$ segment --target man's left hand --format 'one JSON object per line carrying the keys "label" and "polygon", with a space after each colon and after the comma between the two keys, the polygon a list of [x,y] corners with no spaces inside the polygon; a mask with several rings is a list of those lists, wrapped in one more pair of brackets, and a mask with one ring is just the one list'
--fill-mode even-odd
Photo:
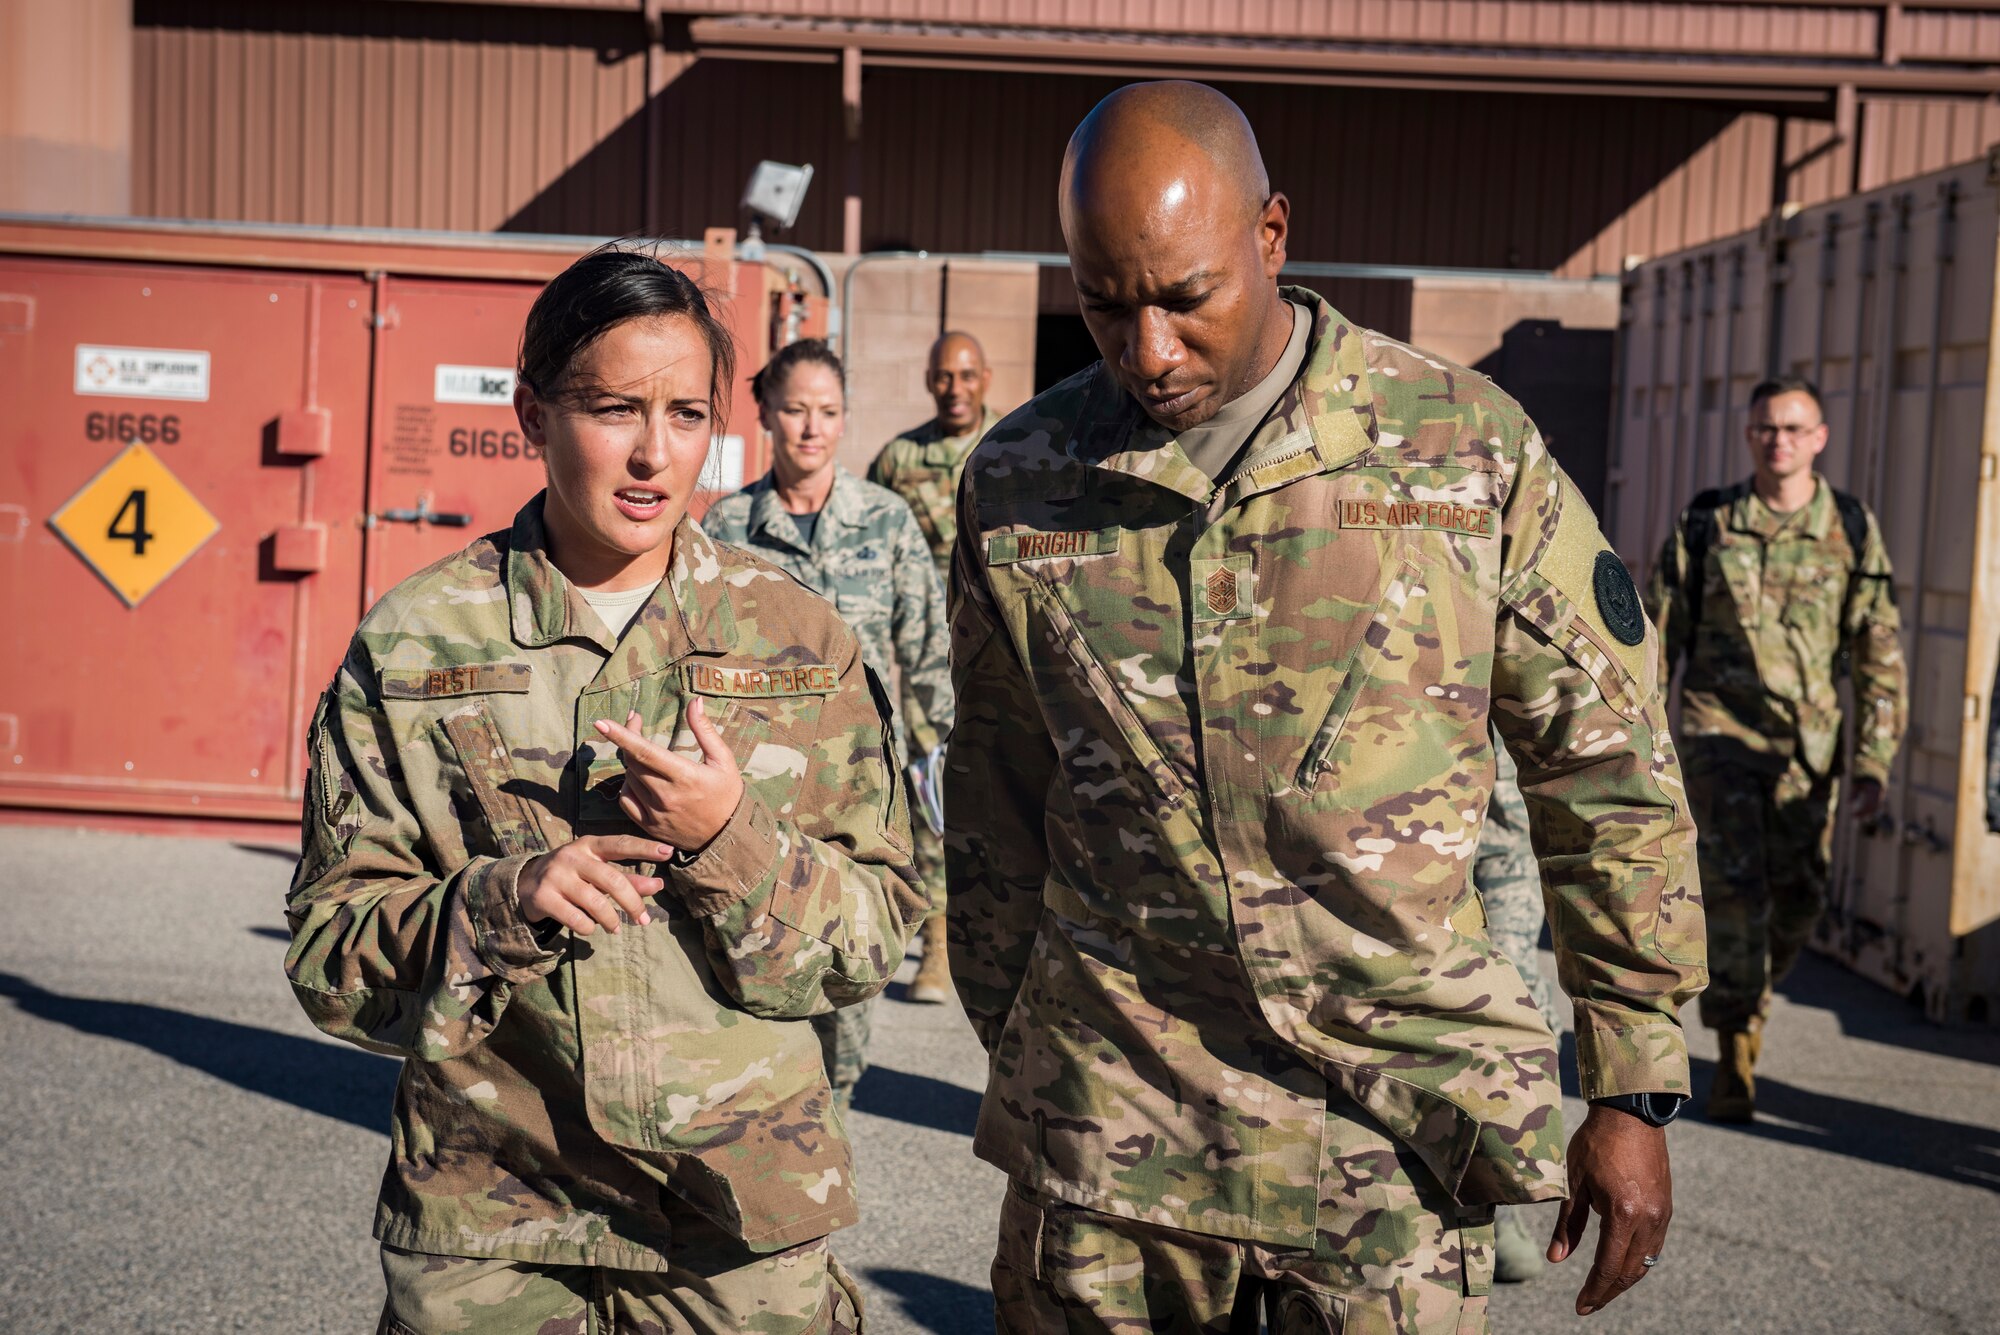
{"label": "man's left hand", "polygon": [[1665,1130],[1617,1109],[1593,1107],[1568,1147],[1570,1197],[1564,1201],[1546,1257],[1559,1264],[1579,1247],[1593,1210],[1601,1217],[1596,1256],[1575,1304],[1579,1316],[1598,1311],[1648,1274],[1645,1258],[1659,1258],[1672,1214],[1672,1185]]}

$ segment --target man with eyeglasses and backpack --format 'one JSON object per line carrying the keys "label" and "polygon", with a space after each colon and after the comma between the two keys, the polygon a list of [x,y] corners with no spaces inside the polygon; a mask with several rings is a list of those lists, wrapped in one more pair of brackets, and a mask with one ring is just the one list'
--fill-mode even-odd
{"label": "man with eyeglasses and backpack", "polygon": [[1754,1117],[1754,1072],[1774,984],[1792,967],[1824,908],[1834,818],[1842,774],[1840,678],[1851,674],[1855,721],[1849,812],[1870,822],[1883,811],[1884,788],[1906,722],[1906,673],[1890,562],[1875,519],[1862,502],[1831,487],[1813,468],[1830,435],[1818,390],[1804,379],[1773,379],[1753,389],[1746,438],[1754,469],[1752,478],[1698,495],[1680,517],[1656,565],[1646,601],[1663,646],[1662,684],[1682,660],[1680,752],[1698,835],[1698,860],[1708,921],[1709,985],[1698,1000],[1702,1022],[1717,1032],[1720,1054],[1707,1106],[1711,1121],[1748,1122]]}

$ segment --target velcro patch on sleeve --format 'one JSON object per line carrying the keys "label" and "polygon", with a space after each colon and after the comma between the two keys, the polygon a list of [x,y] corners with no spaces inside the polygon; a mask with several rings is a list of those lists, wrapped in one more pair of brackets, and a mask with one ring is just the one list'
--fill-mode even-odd
{"label": "velcro patch on sleeve", "polygon": [[1343,528],[1384,530],[1407,529],[1433,530],[1473,537],[1492,538],[1499,533],[1498,511],[1492,507],[1440,501],[1401,501],[1382,499],[1362,499],[1339,501],[1339,526]]}
{"label": "velcro patch on sleeve", "polygon": [[685,669],[689,690],[697,694],[718,697],[749,698],[787,697],[832,694],[840,688],[838,668],[824,665],[797,665],[775,666],[696,663]]}
{"label": "velcro patch on sleeve", "polygon": [[469,695],[529,692],[533,666],[522,662],[490,662],[486,663],[419,669],[388,669],[380,674],[382,697],[392,699],[419,700]]}
{"label": "velcro patch on sleeve", "polygon": [[987,560],[989,565],[1002,565],[1037,559],[1098,555],[1118,550],[1120,535],[1119,529],[1088,531],[1024,532],[991,536],[987,540]]}
{"label": "velcro patch on sleeve", "polygon": [[1608,546],[1590,510],[1571,485],[1565,484],[1555,532],[1536,562],[1535,571],[1557,589],[1572,608],[1574,615],[1592,627],[1602,648],[1617,658],[1635,681],[1648,681],[1648,656],[1645,649],[1646,620],[1622,561]]}

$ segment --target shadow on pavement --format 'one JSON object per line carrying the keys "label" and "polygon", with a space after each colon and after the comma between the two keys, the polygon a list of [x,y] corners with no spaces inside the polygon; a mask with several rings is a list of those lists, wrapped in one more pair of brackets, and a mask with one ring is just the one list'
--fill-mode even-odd
{"label": "shadow on pavement", "polygon": [[1849,971],[1830,959],[1808,953],[1776,990],[1793,1004],[1833,1013],[1846,1036],[1894,1047],[1991,1065],[2000,1065],[2000,1030],[1973,1026],[1947,1028],[1931,1022],[1915,1003]]}
{"label": "shadow on pavement", "polygon": [[[2000,1192],[2000,1129],[1954,1122],[1787,1085],[1760,1074],[1756,1080],[1758,1121],[1745,1125],[1724,1124],[1722,1128],[1765,1140],[1809,1148]],[[1691,1111],[1696,1121],[1713,1077],[1715,1063],[1697,1058],[1692,1062],[1697,1101]]]}
{"label": "shadow on pavement", "polygon": [[289,944],[292,939],[291,933],[284,928],[262,925],[247,928],[251,934],[283,942]]}
{"label": "shadow on pavement", "polygon": [[268,856],[280,860],[296,863],[299,859],[299,853],[295,846],[238,841],[234,841],[232,846],[241,851]]}
{"label": "shadow on pavement", "polygon": [[966,1332],[989,1331],[994,1328],[993,1300],[989,1291],[953,1280],[913,1270],[876,1268],[862,1272],[871,1284],[894,1295],[900,1302],[904,1315],[925,1329],[944,1335],[962,1335]]}
{"label": "shadow on pavement", "polygon": [[918,1126],[970,1136],[974,1130],[981,1098],[978,1093],[933,1077],[911,1074],[879,1066],[870,1066],[854,1089],[854,1106],[856,1110]]}
{"label": "shadow on pavement", "polygon": [[400,1062],[351,1048],[146,1004],[67,996],[47,990],[17,975],[0,972],[0,996],[11,998],[24,1013],[86,1033],[132,1043],[248,1091],[386,1135]]}

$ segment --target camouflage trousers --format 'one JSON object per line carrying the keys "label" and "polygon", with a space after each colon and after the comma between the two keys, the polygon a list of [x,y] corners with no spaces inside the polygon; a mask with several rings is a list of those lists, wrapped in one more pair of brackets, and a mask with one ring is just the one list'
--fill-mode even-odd
{"label": "camouflage trousers", "polygon": [[813,1016],[811,1023],[820,1042],[823,1062],[828,1077],[843,1110],[851,1100],[853,1089],[867,1069],[866,1050],[872,1027],[872,1010],[878,998],[871,997],[861,1002],[842,1007],[830,1013]]}
{"label": "camouflage trousers", "polygon": [[764,1335],[858,1335],[863,1329],[858,1289],[830,1252],[826,1238],[772,1254],[755,1255],[718,1233],[719,1245],[699,1257],[675,1250],[672,1268],[663,1272],[536,1264],[496,1258],[434,1255],[382,1248],[387,1297],[376,1335],[719,1335],[724,1332]]}
{"label": "camouflage trousers", "polygon": [[912,806],[913,843],[913,862],[929,901],[925,918],[943,914],[945,902],[944,852],[940,835],[931,829],[917,808]]}
{"label": "camouflage trousers", "polygon": [[1498,762],[1496,781],[1475,855],[1473,879],[1486,917],[1489,939],[1516,967],[1552,1033],[1562,1032],[1561,1009],[1556,989],[1541,968],[1540,941],[1546,914],[1539,868],[1530,839],[1527,810],[1519,787],[1517,766],[1496,735],[1493,740]]}
{"label": "camouflage trousers", "polygon": [[1839,782],[1831,776],[1816,776],[1795,761],[1775,776],[1767,767],[1744,764],[1730,745],[1692,738],[1682,748],[1684,774],[1698,834],[1697,852],[1707,929],[1710,982],[1698,1000],[1703,1024],[1724,1031],[1749,1029],[1769,1012],[1773,988],[1792,968],[1824,909]]}
{"label": "camouflage trousers", "polygon": [[[812,1022],[821,1044],[823,1060],[831,1084],[845,1105],[868,1066],[866,1052],[872,1028],[872,1009],[877,998],[814,1017]],[[925,918],[942,914],[945,901],[944,859],[941,837],[931,830],[921,815],[913,809],[913,861],[929,900]]]}
{"label": "camouflage trousers", "polygon": [[1185,1335],[1234,1335],[1266,1329],[1273,1335],[1484,1335],[1494,1262],[1491,1208],[1463,1211],[1370,1116],[1350,1106],[1329,1114],[1317,1246],[1307,1249],[1231,1240],[1109,1215],[1060,1201],[1014,1182],[1004,1199],[992,1279],[998,1335],[1134,1335],[1154,1331]]}

